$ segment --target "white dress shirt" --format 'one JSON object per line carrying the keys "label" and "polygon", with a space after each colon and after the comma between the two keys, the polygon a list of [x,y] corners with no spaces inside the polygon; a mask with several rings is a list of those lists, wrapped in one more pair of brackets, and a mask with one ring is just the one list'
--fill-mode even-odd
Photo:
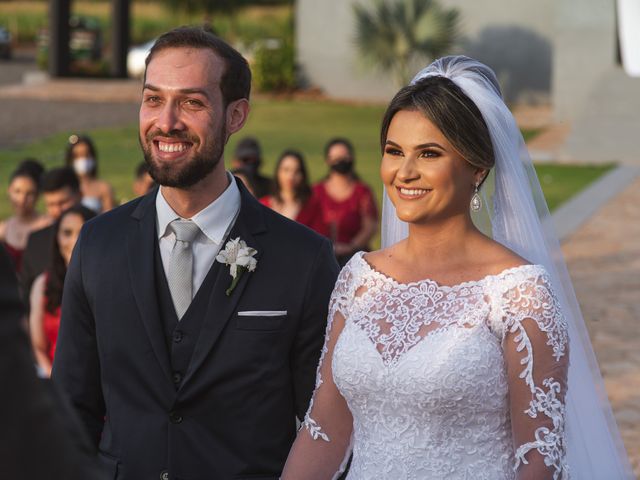
{"label": "white dress shirt", "polygon": [[[195,215],[190,218],[201,230],[192,244],[193,260],[192,285],[192,298],[194,297],[214,262],[219,251],[223,247],[222,243],[230,231],[239,212],[241,202],[240,193],[234,177],[228,173],[229,185],[219,197]],[[156,197],[156,222],[160,252],[165,275],[168,275],[168,271],[171,253],[176,241],[175,233],[168,227],[171,221],[182,218],[170,207],[163,195],[161,186]]]}

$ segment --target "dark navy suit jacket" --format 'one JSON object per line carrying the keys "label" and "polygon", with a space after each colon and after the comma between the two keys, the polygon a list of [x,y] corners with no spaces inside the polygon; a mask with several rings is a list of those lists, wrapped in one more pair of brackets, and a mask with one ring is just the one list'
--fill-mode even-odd
{"label": "dark navy suit jacket", "polygon": [[[295,417],[303,418],[313,389],[317,364],[324,339],[328,302],[338,271],[330,241],[264,207],[241,186],[241,210],[228,238],[238,237],[257,250],[257,270],[245,273],[229,297],[225,293],[231,280],[228,267],[216,261],[213,282],[200,334],[179,389],[174,385],[169,355],[154,286],[154,245],[156,233],[155,191],[85,223],[70,264],[64,288],[62,319],[52,377],[69,396],[99,449],[99,456],[113,480],[169,479],[174,480],[248,479],[278,479],[295,435]],[[238,311],[287,311],[282,316],[239,316]]]}

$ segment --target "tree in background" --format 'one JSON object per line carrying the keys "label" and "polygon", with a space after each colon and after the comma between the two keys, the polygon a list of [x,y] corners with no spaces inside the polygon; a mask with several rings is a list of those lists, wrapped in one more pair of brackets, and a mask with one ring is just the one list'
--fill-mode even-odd
{"label": "tree in background", "polygon": [[227,16],[230,21],[231,29],[230,31],[231,41],[237,32],[237,15],[239,11],[248,6],[268,6],[288,4],[292,4],[294,0],[164,0],[168,7],[177,12],[180,11],[190,14],[203,13],[203,23],[206,25],[211,25],[213,16],[217,14]]}
{"label": "tree in background", "polygon": [[419,60],[432,60],[443,55],[453,46],[458,36],[459,12],[455,9],[446,9],[440,6],[436,0],[374,0],[371,8],[358,4],[354,5],[356,21],[356,44],[364,62],[369,66],[391,74],[399,87],[409,84],[412,74],[412,65]]}
{"label": "tree in background", "polygon": [[166,4],[175,12],[182,12],[192,16],[203,14],[203,23],[213,29],[213,15],[227,18],[229,27],[224,34],[225,39],[231,42],[243,52],[251,62],[254,82],[259,91],[291,91],[296,85],[295,57],[293,27],[293,17],[291,13],[282,23],[282,28],[278,28],[276,23],[277,32],[272,31],[268,35],[262,29],[250,28],[241,29],[237,20],[239,15],[249,7],[268,7],[280,5],[292,5],[294,0],[165,0]]}

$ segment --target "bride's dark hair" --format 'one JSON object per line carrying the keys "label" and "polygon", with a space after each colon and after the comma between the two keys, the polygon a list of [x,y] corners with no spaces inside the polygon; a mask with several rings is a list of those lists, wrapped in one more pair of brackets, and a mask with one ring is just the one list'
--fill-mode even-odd
{"label": "bride's dark hair", "polygon": [[387,108],[382,121],[380,138],[382,152],[384,150],[390,124],[396,113],[405,110],[419,111],[436,126],[464,159],[472,165],[487,170],[493,167],[495,163],[494,152],[489,131],[480,111],[473,101],[450,79],[440,76],[432,76],[423,79],[414,84],[402,88],[394,97]]}

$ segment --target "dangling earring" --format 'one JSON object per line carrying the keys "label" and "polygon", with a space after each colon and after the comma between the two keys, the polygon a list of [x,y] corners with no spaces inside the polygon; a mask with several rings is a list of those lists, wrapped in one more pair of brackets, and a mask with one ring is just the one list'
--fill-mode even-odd
{"label": "dangling earring", "polygon": [[470,207],[473,212],[477,212],[481,210],[482,206],[482,201],[480,196],[478,192],[479,192],[479,182],[476,182],[475,186],[474,195],[473,195],[470,203]]}

